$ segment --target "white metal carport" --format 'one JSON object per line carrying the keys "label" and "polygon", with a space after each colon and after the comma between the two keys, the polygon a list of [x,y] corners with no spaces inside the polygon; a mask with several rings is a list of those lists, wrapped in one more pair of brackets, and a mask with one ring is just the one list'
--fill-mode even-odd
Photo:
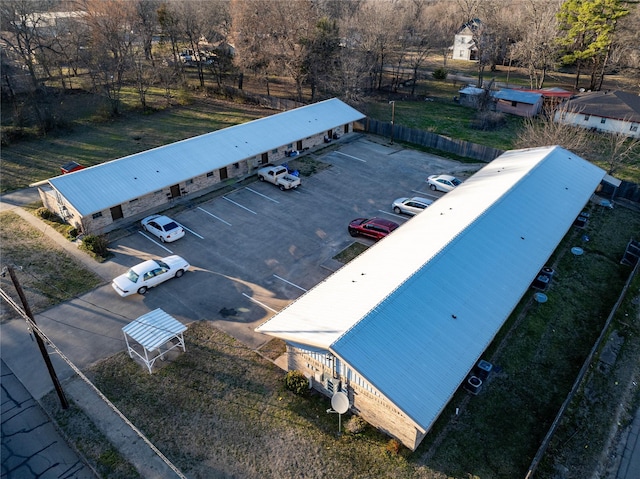
{"label": "white metal carport", "polygon": [[[186,351],[183,334],[187,327],[161,309],[158,308],[138,318],[122,328],[130,357],[133,358],[133,354],[139,357],[147,367],[151,374],[153,365],[158,358],[164,360],[164,355],[171,350],[177,347],[182,347],[183,351]],[[143,354],[139,353],[129,342],[129,337],[142,347]],[[163,351],[160,349],[165,345],[169,346]]]}

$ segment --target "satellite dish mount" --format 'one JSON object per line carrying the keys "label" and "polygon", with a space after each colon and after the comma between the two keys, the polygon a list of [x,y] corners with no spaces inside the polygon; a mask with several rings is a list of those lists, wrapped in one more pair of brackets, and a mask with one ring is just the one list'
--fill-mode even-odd
{"label": "satellite dish mount", "polygon": [[347,395],[343,392],[336,392],[331,399],[331,404],[332,408],[328,409],[326,413],[337,413],[339,417],[338,436],[342,435],[341,434],[341,415],[348,411],[349,407],[349,400]]}

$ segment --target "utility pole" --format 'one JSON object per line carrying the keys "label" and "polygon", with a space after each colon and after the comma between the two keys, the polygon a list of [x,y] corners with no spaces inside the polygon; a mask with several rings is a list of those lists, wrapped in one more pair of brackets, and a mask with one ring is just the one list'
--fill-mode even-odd
{"label": "utility pole", "polygon": [[[65,395],[52,364],[44,343],[36,326],[32,330],[41,353],[44,360],[61,403],[62,409],[67,409],[69,405]],[[12,266],[7,266],[7,269],[17,292],[21,300],[24,311],[34,326],[36,325],[35,320],[28,304],[26,298]]]}
{"label": "utility pole", "polygon": [[392,109],[391,128],[391,139],[390,143],[393,144],[394,136],[394,131],[395,111],[395,101],[389,101],[389,105],[390,103],[392,105]]}

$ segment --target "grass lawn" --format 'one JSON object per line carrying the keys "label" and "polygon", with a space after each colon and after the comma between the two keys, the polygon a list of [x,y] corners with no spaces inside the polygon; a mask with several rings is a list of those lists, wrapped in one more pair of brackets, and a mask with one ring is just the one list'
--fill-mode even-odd
{"label": "grass lawn", "polygon": [[[133,111],[126,111],[117,119],[99,122],[87,121],[82,119],[75,122],[65,131],[54,132],[45,138],[24,140],[2,147],[2,176],[1,189],[3,193],[26,187],[31,183],[49,178],[60,174],[59,166],[73,160],[84,166],[91,166],[177,141],[262,117],[276,112],[251,106],[202,98],[191,104],[145,114]],[[67,101],[76,103],[91,102],[94,98],[88,95],[72,94]]]}
{"label": "grass lawn", "polygon": [[[102,283],[101,278],[84,268],[62,250],[54,247],[44,234],[24,222],[20,216],[10,211],[0,213],[0,243],[2,247],[2,265],[13,264],[17,275],[33,312],[38,312],[50,306],[72,298],[97,286]],[[0,280],[3,289],[11,293],[15,300],[20,304],[18,296],[13,294],[15,290],[8,275]],[[2,307],[2,321],[19,316],[9,307]]]}

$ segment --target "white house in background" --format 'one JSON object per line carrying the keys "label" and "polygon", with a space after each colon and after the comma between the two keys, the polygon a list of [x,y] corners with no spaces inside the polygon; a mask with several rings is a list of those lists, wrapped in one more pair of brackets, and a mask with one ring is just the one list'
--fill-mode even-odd
{"label": "white house in background", "polygon": [[464,24],[455,35],[454,40],[454,44],[452,47],[452,59],[459,60],[476,61],[478,51],[476,43],[473,36],[481,23],[479,19],[474,19]]}
{"label": "white house in background", "polygon": [[622,91],[598,91],[582,93],[562,103],[555,113],[554,120],[558,122],[595,130],[603,132],[618,133],[631,137],[640,138],[640,95]]}
{"label": "white house in background", "polygon": [[382,431],[396,438],[409,448],[415,450],[496,335],[569,229],[605,175],[603,170],[558,146],[505,152],[453,190],[258,327],[256,331],[283,339],[287,345],[289,370],[302,370],[311,380],[314,388],[327,395],[342,391],[348,395],[351,410]]}
{"label": "white house in background", "polygon": [[36,183],[44,206],[57,214],[84,234],[100,234],[119,228],[150,214],[167,209],[181,202],[187,201],[253,175],[262,166],[269,163],[281,163],[287,159],[287,151],[308,149],[353,131],[353,123],[365,118],[363,114],[338,99],[330,99],[170,144]]}

